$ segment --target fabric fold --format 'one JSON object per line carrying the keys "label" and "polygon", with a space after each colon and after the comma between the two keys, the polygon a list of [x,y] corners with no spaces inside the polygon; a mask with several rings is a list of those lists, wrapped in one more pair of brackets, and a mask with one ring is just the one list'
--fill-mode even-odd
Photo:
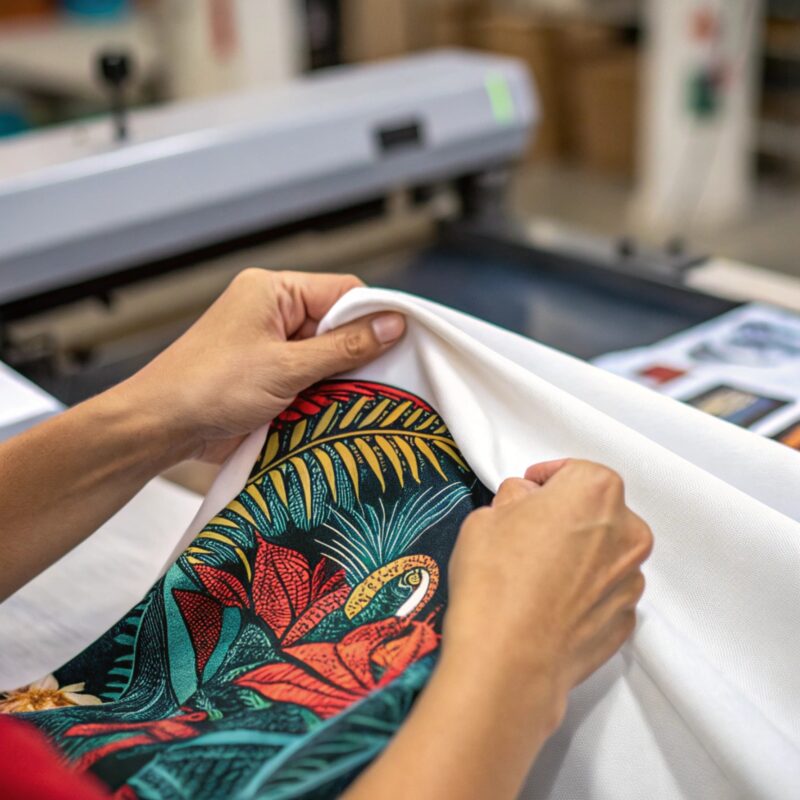
{"label": "fabric fold", "polygon": [[[557,798],[722,798],[736,796],[778,798],[800,795],[800,531],[800,458],[795,452],[546,347],[434,303],[387,290],[358,289],[343,297],[320,324],[320,333],[368,313],[397,309],[409,318],[405,339],[378,361],[348,377],[399,386],[424,398],[437,409],[474,473],[493,492],[505,476],[520,475],[530,463],[573,456],[608,464],[624,477],[630,506],[651,524],[657,543],[645,570],[648,586],[642,620],[633,638],[614,659],[573,693],[567,718],[531,773],[523,796]],[[135,576],[143,593],[222,507],[240,492],[268,432],[266,426],[248,438],[226,465],[185,534],[175,538],[170,557],[157,559]],[[40,674],[51,670],[64,659],[65,643],[40,646]],[[13,622],[6,619],[0,633],[0,649],[6,648]],[[30,650],[31,635],[18,628],[18,639]],[[90,640],[71,641],[72,655],[88,645]],[[58,565],[54,566],[50,581],[58,581]],[[52,610],[53,620],[70,608]],[[91,561],[91,547],[80,556]]]}
{"label": "fabric fold", "polygon": [[[708,752],[717,754],[716,769],[709,770],[704,791],[687,797],[702,797],[721,772],[747,797],[784,797],[788,788],[800,790],[800,646],[800,614],[793,600],[800,592],[800,496],[792,487],[800,484],[800,459],[791,450],[697,411],[557,351],[442,306],[394,291],[362,289],[348,293],[322,321],[320,332],[378,311],[398,310],[410,321],[405,342],[356,375],[413,387],[436,404],[473,470],[492,491],[508,475],[520,475],[531,462],[569,456],[603,462],[623,474],[631,506],[652,525],[657,540],[654,554],[646,569],[649,605],[662,623],[643,625],[626,649],[646,670],[658,691],[681,711],[682,721]],[[593,785],[598,797],[641,797],[650,766],[646,751],[638,756],[640,781],[628,775],[629,787],[594,786],[591,776],[617,747],[567,760],[554,786],[543,794],[534,774],[529,796],[572,797],[575,786]],[[631,720],[626,734],[634,741],[652,741],[652,732],[641,729],[659,720]],[[232,465],[219,482],[238,486],[246,477]],[[626,660],[618,655],[609,667],[625,682]],[[664,632],[670,628],[681,632],[682,647]],[[649,704],[632,683],[628,688],[636,701]],[[198,522],[212,510],[210,506],[199,511]],[[662,635],[643,632],[658,627]],[[592,679],[582,693],[592,693]]]}

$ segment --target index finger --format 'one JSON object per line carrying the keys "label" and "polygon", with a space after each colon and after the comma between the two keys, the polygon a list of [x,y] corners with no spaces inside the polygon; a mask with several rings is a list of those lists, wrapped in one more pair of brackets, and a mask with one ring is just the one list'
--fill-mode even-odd
{"label": "index finger", "polygon": [[342,274],[310,273],[285,271],[277,274],[279,282],[278,290],[283,302],[278,305],[286,338],[307,338],[316,332],[317,324],[340,298],[351,289],[364,286],[363,282],[354,275]]}
{"label": "index finger", "polygon": [[344,294],[354,288],[363,287],[365,284],[357,276],[346,274],[306,273],[291,273],[292,279],[296,284],[300,292],[308,318],[319,321]]}

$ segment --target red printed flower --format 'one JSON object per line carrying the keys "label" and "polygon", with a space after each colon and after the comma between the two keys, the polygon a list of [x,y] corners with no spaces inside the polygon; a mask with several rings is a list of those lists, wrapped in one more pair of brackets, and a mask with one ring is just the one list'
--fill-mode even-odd
{"label": "red printed flower", "polygon": [[411,664],[433,651],[437,646],[439,637],[430,622],[418,622],[393,617],[363,625],[350,632],[338,643],[308,643],[285,648],[284,652],[292,658],[292,663],[272,663],[248,672],[235,680],[236,684],[250,688],[275,701],[293,703],[307,707],[323,718],[331,717],[374,690],[386,685]]}
{"label": "red printed flower", "polygon": [[195,651],[198,675],[202,673],[221,636],[223,607],[237,607],[251,610],[267,624],[284,647],[292,645],[315,627],[328,615],[344,604],[350,592],[343,569],[331,570],[331,563],[323,557],[312,572],[306,558],[299,552],[273,544],[259,537],[253,567],[253,577],[249,592],[238,578],[223,569],[205,564],[196,564],[194,570],[207,592],[174,589],[173,595],[188,628]]}

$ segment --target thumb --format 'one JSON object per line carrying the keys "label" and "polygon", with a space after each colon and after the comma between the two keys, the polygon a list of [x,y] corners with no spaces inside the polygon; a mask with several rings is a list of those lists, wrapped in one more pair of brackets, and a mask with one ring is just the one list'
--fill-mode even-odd
{"label": "thumb", "polygon": [[321,335],[286,344],[290,349],[290,374],[286,381],[294,384],[293,389],[298,392],[319,381],[337,374],[353,370],[370,362],[385,352],[399,340],[405,331],[406,325],[403,315],[393,312],[384,312],[359,319]]}

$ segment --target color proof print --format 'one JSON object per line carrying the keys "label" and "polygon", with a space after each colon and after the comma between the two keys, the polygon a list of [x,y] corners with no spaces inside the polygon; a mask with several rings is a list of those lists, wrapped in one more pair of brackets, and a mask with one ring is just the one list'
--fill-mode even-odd
{"label": "color proof print", "polygon": [[719,336],[700,343],[690,351],[690,355],[695,361],[758,367],[776,366],[800,359],[800,331],[795,327],[768,320],[750,320]]}
{"label": "color proof print", "polygon": [[777,441],[790,447],[796,450],[800,450],[800,420],[797,420],[772,438]]}
{"label": "color proof print", "polygon": [[655,364],[644,368],[639,371],[638,375],[643,378],[649,383],[653,385],[660,386],[670,382],[686,374],[685,370],[658,364]]}
{"label": "color proof print", "polygon": [[759,395],[726,385],[720,385],[708,390],[693,398],[686,399],[687,403],[705,412],[742,427],[748,428],[774,411],[786,405],[787,401],[781,399]]}

